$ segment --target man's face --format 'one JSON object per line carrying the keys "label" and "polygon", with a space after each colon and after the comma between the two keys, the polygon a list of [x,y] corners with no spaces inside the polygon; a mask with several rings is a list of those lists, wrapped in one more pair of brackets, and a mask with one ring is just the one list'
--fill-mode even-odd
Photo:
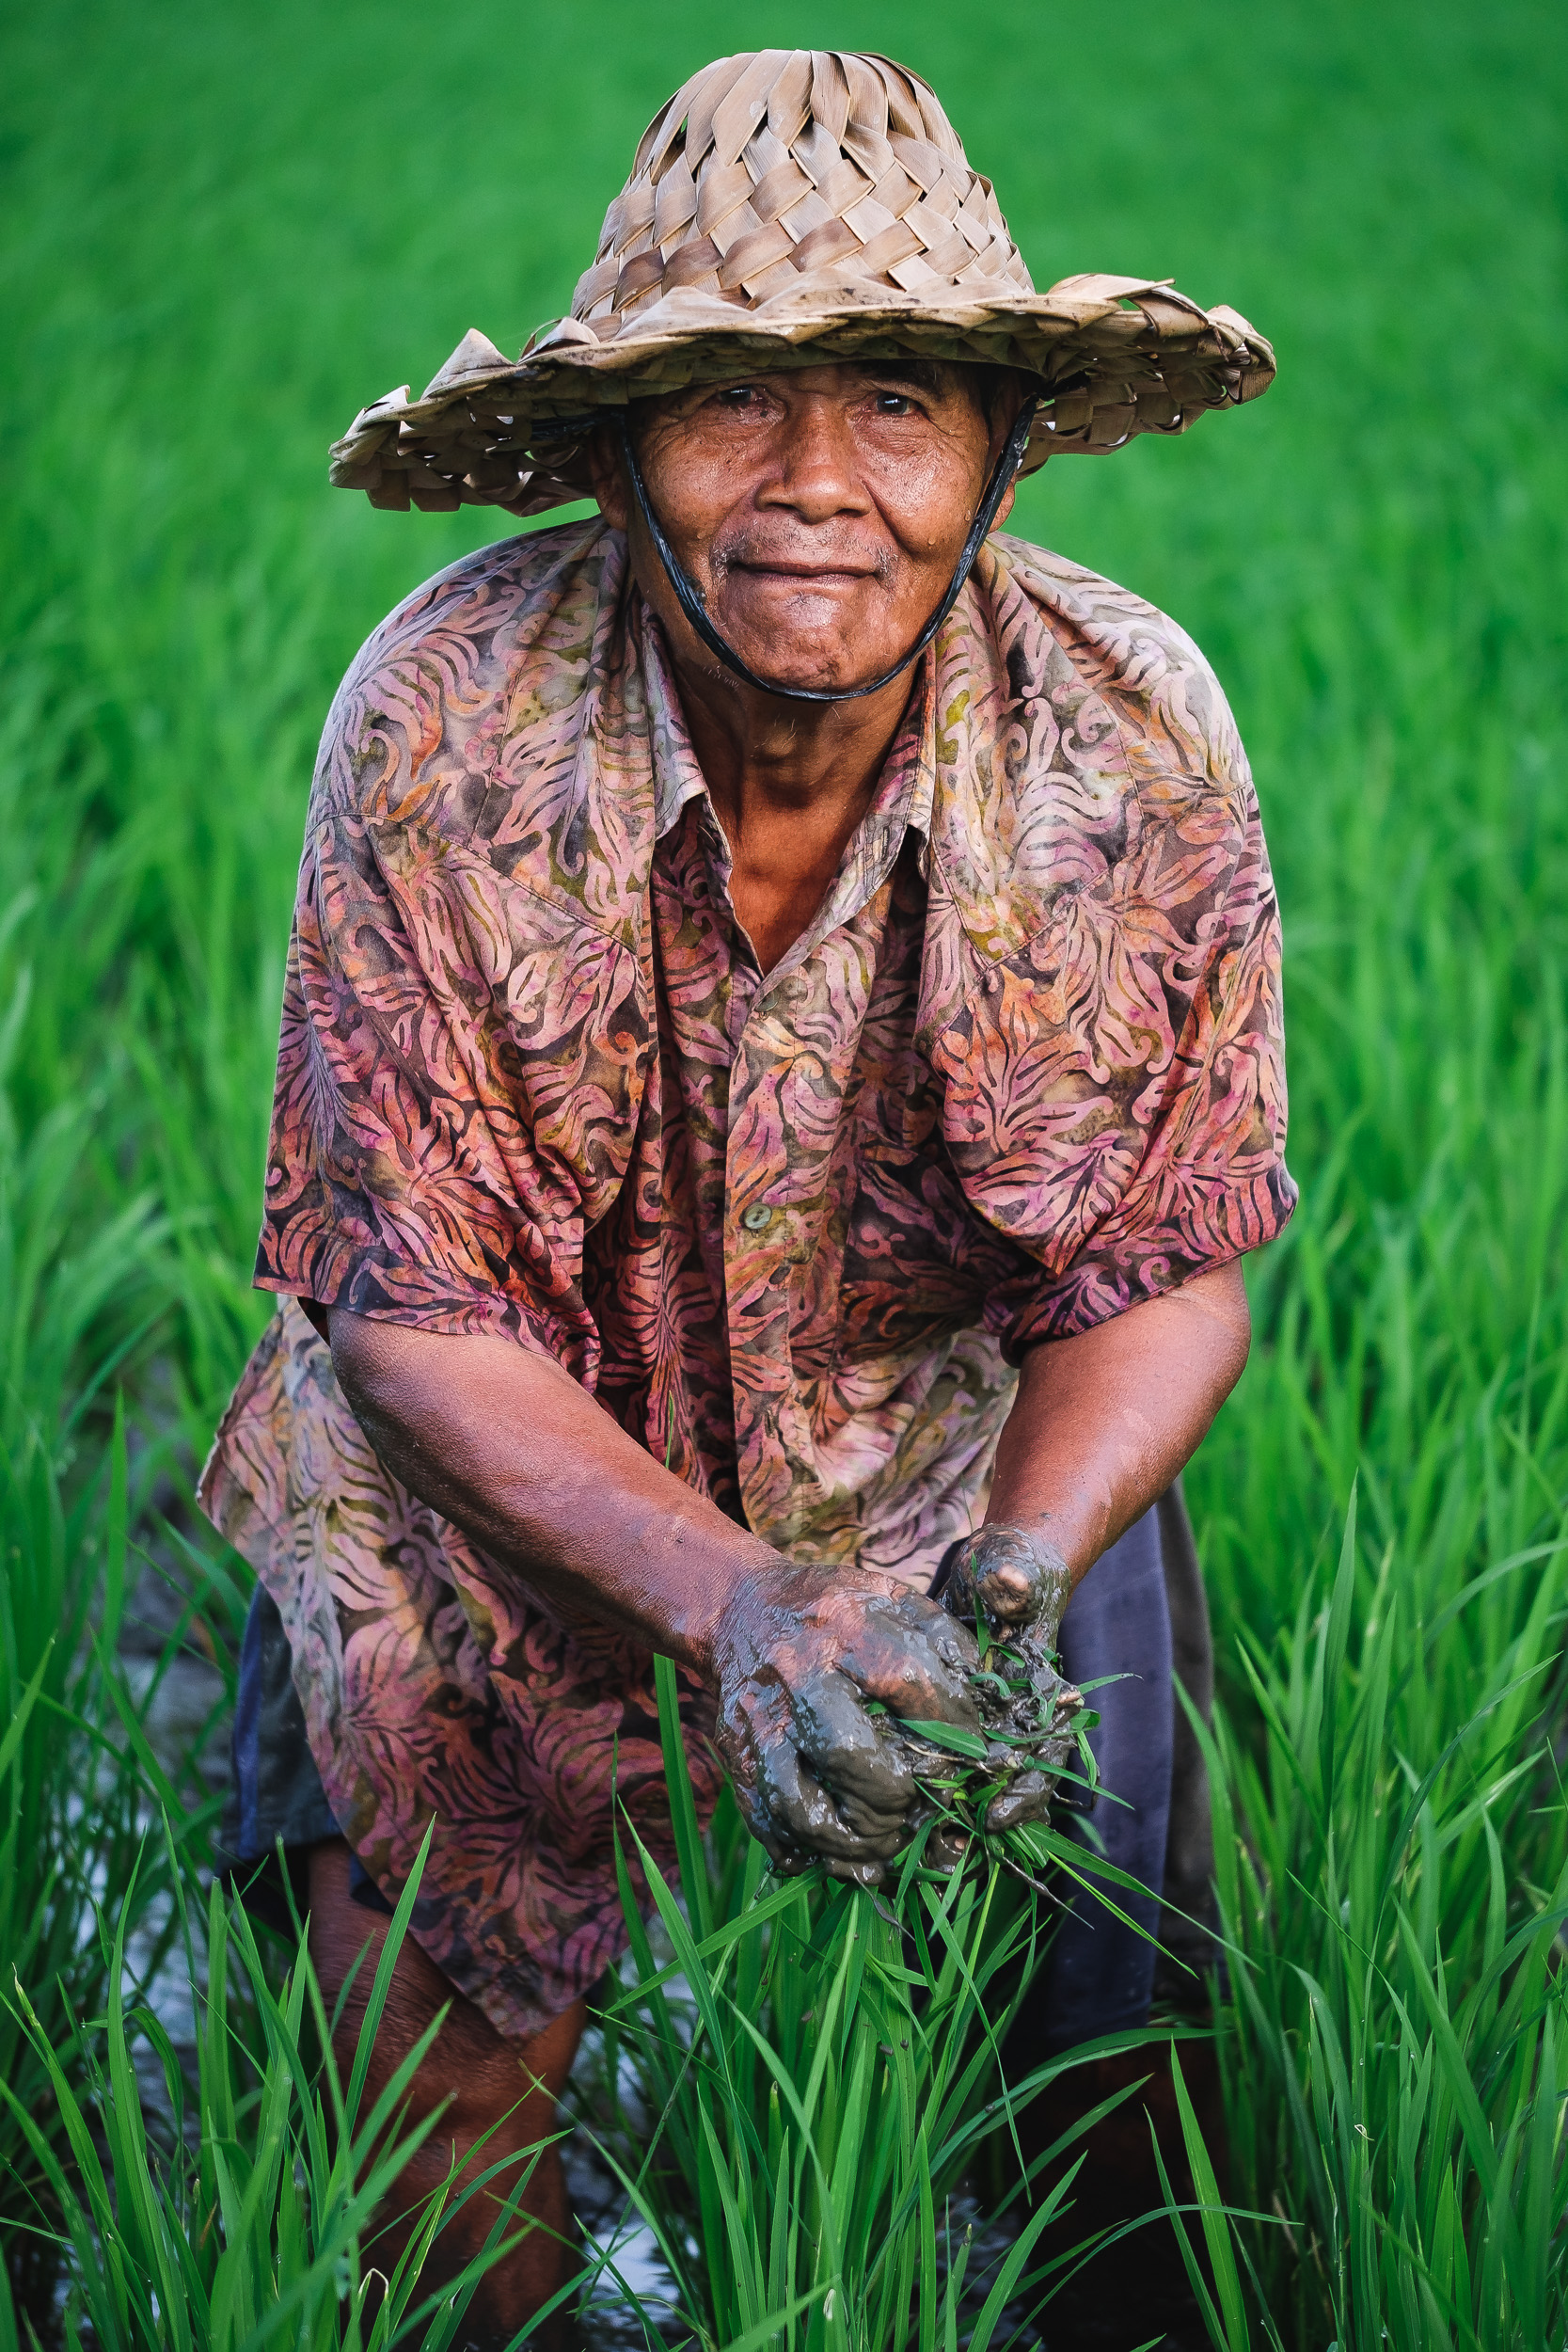
{"label": "man's face", "polygon": [[[631,430],[653,508],[721,636],[752,670],[785,686],[838,690],[869,682],[905,655],[942,596],[1022,395],[1010,374],[986,418],[974,369],[913,359],[885,365],[836,364],[752,376],[636,405]],[[686,622],[634,505],[618,454],[605,435],[595,453],[596,490],[608,520],[629,532],[635,573],[678,653],[706,670],[715,665]]]}

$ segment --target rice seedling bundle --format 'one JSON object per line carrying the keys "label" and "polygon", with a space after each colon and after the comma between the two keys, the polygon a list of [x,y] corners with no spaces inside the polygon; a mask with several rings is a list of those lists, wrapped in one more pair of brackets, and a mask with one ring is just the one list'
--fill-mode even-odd
{"label": "rice seedling bundle", "polygon": [[[945,1877],[923,1867],[921,1838],[883,1894],[813,1875],[777,1881],[727,1796],[706,1838],[700,1834],[682,1747],[673,1673],[658,1661],[659,1700],[682,1899],[638,1840],[635,1853],[671,1957],[656,1953],[624,1854],[621,1879],[631,1948],[602,2016],[596,2072],[585,2092],[586,2121],[657,2246],[675,2289],[668,2317],[705,2348],[775,2342],[789,2352],[895,2352],[965,2340],[975,2352],[1020,2341],[1025,2314],[1046,2303],[1083,2249],[1076,2243],[1032,2262],[1042,2233],[1069,2207],[1072,2161],[1031,2199],[1021,2155],[1010,2206],[1019,2226],[981,2277],[972,2263],[972,2206],[955,2216],[955,2197],[984,2141],[1000,2132],[1017,2148],[1016,2118],[1074,2060],[1064,2058],[1009,2083],[1001,2046],[1035,1976],[1047,1931],[1036,1898],[1037,1873],[1060,1857],[1082,1876],[1085,1856],[1053,1830],[1013,1831],[989,1848],[966,1801],[934,1788],[945,1817],[971,1822],[971,1863]],[[1033,2162],[1036,2183],[1099,2115],[1096,2109]],[[617,2280],[612,2244],[596,2249],[603,2281]],[[1136,2046],[1136,2033],[1107,2037],[1104,2048]]]}

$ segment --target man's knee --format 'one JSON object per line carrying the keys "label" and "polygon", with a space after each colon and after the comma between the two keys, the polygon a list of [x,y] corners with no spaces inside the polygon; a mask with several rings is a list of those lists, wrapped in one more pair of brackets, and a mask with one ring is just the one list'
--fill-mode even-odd
{"label": "man's knee", "polygon": [[[418,2071],[419,2104],[440,2098],[450,2130],[463,2138],[488,2131],[514,2112],[542,2134],[550,2130],[550,2111],[565,2086],[584,2021],[581,2002],[521,2044],[504,2039],[473,2003],[461,1994],[410,1935],[402,1943],[376,2032],[370,2074],[372,2090],[379,2090],[439,2017],[441,2027]],[[358,2039],[390,1922],[353,1899],[347,1842],[336,1840],[312,1848],[309,1861],[310,1951],[329,2015],[343,2002],[336,2040],[340,2067],[346,2071]]]}

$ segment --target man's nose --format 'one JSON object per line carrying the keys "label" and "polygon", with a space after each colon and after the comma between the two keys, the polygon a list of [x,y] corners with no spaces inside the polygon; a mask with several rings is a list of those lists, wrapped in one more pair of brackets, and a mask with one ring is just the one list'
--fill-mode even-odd
{"label": "man's nose", "polygon": [[809,523],[820,523],[839,515],[867,513],[872,503],[862,475],[853,433],[842,407],[828,397],[813,394],[792,401],[773,442],[774,468],[757,496],[764,507],[784,508]]}

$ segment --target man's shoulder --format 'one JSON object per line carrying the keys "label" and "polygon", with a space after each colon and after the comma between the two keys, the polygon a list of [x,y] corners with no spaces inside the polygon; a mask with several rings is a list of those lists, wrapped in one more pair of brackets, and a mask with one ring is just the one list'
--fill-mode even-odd
{"label": "man's shoulder", "polygon": [[1012,535],[997,533],[990,543],[1001,558],[1007,578],[1069,650],[1080,646],[1131,682],[1149,678],[1151,660],[1164,668],[1212,675],[1210,665],[1194,640],[1179,623],[1143,596],[1060,553]]}
{"label": "man's shoulder", "polygon": [[1042,627],[1085,685],[1108,703],[1134,769],[1174,761],[1195,785],[1202,778],[1222,794],[1250,790],[1250,772],[1228,703],[1210,662],[1185,628],[1148,599],[1061,554],[1009,534],[996,534],[990,543],[998,559],[993,611],[1002,639]]}
{"label": "man's shoulder", "polygon": [[588,685],[605,607],[617,601],[625,567],[625,541],[596,517],[490,544],[451,564],[417,588],[372,631],[352,661],[327,716],[317,776],[318,787],[361,804],[406,783],[439,751],[481,754],[519,697],[565,724]]}
{"label": "man's shoulder", "polygon": [[452,563],[414,590],[369,636],[347,673],[348,680],[363,679],[398,663],[431,654],[442,659],[460,642],[480,647],[505,632],[511,651],[524,651],[556,621],[569,632],[595,615],[608,588],[613,593],[624,566],[624,542],[597,516],[491,543]]}
{"label": "man's shoulder", "polygon": [[[990,540],[939,666],[939,719],[931,847],[945,896],[983,962],[1022,950],[1042,927],[1084,905],[1128,908],[1154,903],[1183,924],[1216,898],[1242,860],[1261,855],[1256,800],[1235,723],[1211,667],[1184,629],[1147,601],[1071,560],[1009,537]],[[939,1019],[946,999],[934,979],[922,1018]]]}

